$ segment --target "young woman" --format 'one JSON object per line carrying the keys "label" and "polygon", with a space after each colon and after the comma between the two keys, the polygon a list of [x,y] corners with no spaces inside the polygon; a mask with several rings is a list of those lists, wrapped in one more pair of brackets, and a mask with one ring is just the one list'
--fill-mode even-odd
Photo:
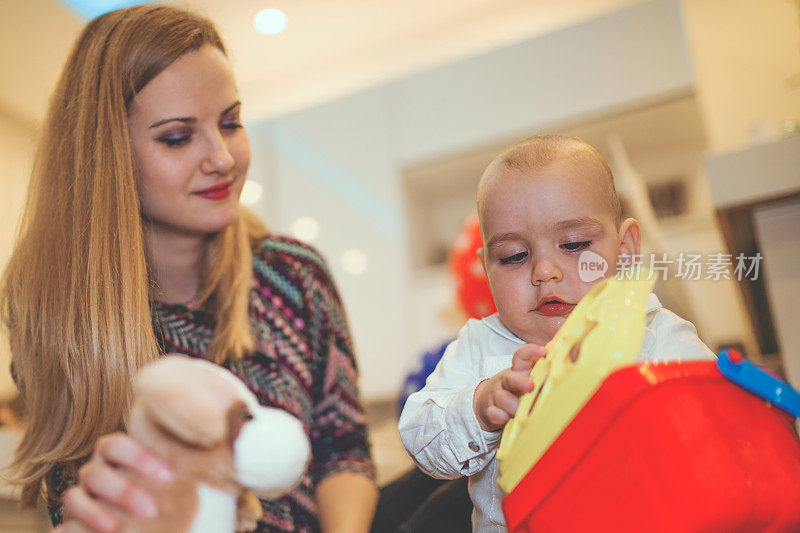
{"label": "young woman", "polygon": [[363,413],[356,386],[356,365],[343,309],[324,262],[314,250],[294,240],[269,234],[238,202],[250,159],[248,138],[239,118],[241,104],[221,39],[209,21],[178,9],[161,6],[141,6],[112,12],[90,21],[75,44],[53,95],[34,169],[21,232],[1,284],[2,313],[11,340],[13,372],[26,403],[26,430],[13,465],[25,504],[32,505],[46,495],[54,523],[62,521],[62,512],[77,525],[99,531],[114,531],[131,522],[152,519],[156,502],[133,481],[140,475],[169,479],[169,466],[120,432],[131,399],[132,379],[138,368],[166,352],[180,352],[225,365],[257,392],[262,403],[283,408],[303,420],[312,442],[313,460],[299,487],[276,502],[264,502],[260,529],[275,531],[367,531],[377,499]]}

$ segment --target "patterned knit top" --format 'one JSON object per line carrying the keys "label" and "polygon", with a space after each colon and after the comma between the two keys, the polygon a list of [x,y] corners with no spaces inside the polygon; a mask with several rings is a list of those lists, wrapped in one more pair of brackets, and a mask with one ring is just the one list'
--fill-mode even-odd
{"label": "patterned knit top", "polygon": [[[339,297],[323,259],[309,246],[285,237],[268,236],[254,253],[254,286],[250,296],[250,318],[256,349],[252,355],[225,365],[250,387],[263,405],[283,408],[303,421],[312,446],[312,458],[309,468],[296,489],[276,501],[262,501],[263,513],[257,531],[319,531],[314,491],[320,480],[332,473],[350,471],[374,477],[367,436],[365,412],[358,399],[357,372],[349,331]],[[197,357],[206,354],[215,326],[214,317],[200,309],[192,309],[183,305],[156,303],[154,307],[155,329],[162,353],[178,352]],[[57,500],[72,481],[57,467],[48,481],[51,517],[54,523],[60,523],[62,508]]]}

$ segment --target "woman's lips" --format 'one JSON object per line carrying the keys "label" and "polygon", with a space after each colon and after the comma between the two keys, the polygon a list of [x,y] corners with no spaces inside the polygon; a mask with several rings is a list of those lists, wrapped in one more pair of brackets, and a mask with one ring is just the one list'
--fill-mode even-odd
{"label": "woman's lips", "polygon": [[213,200],[220,200],[225,198],[229,196],[231,192],[232,186],[232,182],[222,184],[215,186],[196,192],[195,194],[203,198]]}
{"label": "woman's lips", "polygon": [[570,313],[575,306],[575,304],[570,304],[557,299],[549,299],[538,306],[535,310],[541,314],[551,316],[564,315]]}

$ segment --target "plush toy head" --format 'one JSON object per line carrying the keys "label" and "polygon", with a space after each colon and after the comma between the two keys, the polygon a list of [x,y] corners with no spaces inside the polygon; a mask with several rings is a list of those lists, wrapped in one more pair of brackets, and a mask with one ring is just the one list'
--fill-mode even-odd
{"label": "plush toy head", "polygon": [[[183,490],[196,486],[197,501],[196,510],[203,518],[192,517],[192,523],[206,522],[210,531],[244,530],[255,526],[254,519],[260,516],[260,507],[252,496],[246,496],[247,489],[263,498],[276,498],[293,487],[304,473],[310,454],[310,446],[301,422],[283,410],[263,407],[242,381],[226,370],[207,361],[172,355],[164,357],[142,369],[137,378],[134,404],[128,422],[128,433],[171,463],[179,478],[184,481]],[[237,527],[236,512],[229,528],[223,524],[230,519],[230,508],[228,496],[239,502]],[[172,530],[201,531],[196,526]],[[208,524],[213,519],[217,525]]]}

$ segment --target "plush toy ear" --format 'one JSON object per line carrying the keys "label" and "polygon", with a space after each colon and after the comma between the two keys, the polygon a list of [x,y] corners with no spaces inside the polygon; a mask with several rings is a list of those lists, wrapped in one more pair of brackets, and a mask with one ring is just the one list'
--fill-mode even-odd
{"label": "plush toy ear", "polygon": [[204,448],[209,448],[220,442],[226,434],[225,419],[218,406],[206,398],[195,397],[195,401],[179,391],[173,392],[162,391],[160,395],[147,394],[143,402],[152,421],[161,429],[187,444]]}
{"label": "plush toy ear", "polygon": [[228,421],[219,398],[203,384],[205,368],[199,368],[186,358],[171,357],[165,358],[142,371],[137,382],[137,401],[150,419],[156,426],[187,444],[207,448],[219,443],[227,435]]}

